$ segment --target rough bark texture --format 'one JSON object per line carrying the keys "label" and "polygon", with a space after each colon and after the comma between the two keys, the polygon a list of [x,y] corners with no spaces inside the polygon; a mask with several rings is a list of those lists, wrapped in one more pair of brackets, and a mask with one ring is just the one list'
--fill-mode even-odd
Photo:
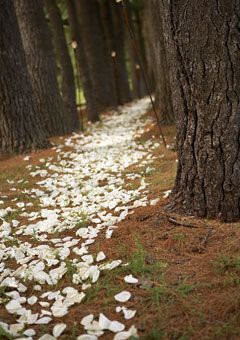
{"label": "rough bark texture", "polygon": [[100,0],[101,11],[101,15],[108,49],[108,56],[115,52],[116,56],[112,58],[112,67],[114,75],[116,96],[118,100],[118,104],[121,105],[131,100],[131,96],[128,78],[128,74],[126,65],[125,50],[125,32],[123,18],[121,12],[121,7],[115,2],[111,0]]}
{"label": "rough bark texture", "polygon": [[65,107],[66,112],[68,113],[69,121],[69,127],[71,131],[79,129],[80,124],[77,112],[76,101],[76,96],[74,80],[74,73],[68,48],[65,36],[63,24],[60,10],[58,7],[56,0],[45,0],[45,4],[50,21],[50,25],[53,37],[53,42],[56,56],[58,60],[61,72],[61,88],[62,96]]}
{"label": "rough bark texture", "polygon": [[240,12],[240,1],[211,0],[191,1],[182,0],[176,1],[161,0],[161,11],[163,18],[163,24],[168,46],[171,75],[171,84],[173,91],[173,102],[178,120],[177,128],[178,128],[177,144],[179,161],[175,189],[175,201],[185,212],[204,217],[214,218],[219,217],[227,221],[232,221],[240,218],[240,112],[239,104],[240,88],[240,30],[239,26]]}
{"label": "rough bark texture", "polygon": [[108,108],[117,106],[117,101],[116,94],[112,91],[114,88],[114,75],[111,66],[111,56],[107,52],[107,48],[102,23],[101,25],[100,10],[99,5],[97,0],[82,0],[77,2],[77,8],[83,42],[89,68],[91,78],[94,89],[94,93],[99,110],[104,110]]}
{"label": "rough bark texture", "polygon": [[40,148],[45,148],[48,144],[42,129],[37,108],[34,102],[34,98],[27,67],[20,34],[14,7],[12,0],[1,0],[0,5],[0,67],[1,71],[0,76],[0,153],[20,153],[29,151]]}
{"label": "rough bark texture", "polygon": [[83,44],[79,21],[78,19],[76,6],[75,1],[71,0],[66,0],[67,9],[68,15],[68,19],[70,27],[72,40],[77,42],[76,56],[77,60],[77,66],[79,69],[85,97],[86,102],[88,121],[94,122],[99,120],[99,112],[97,103],[94,91],[93,83],[91,77],[86,54],[85,53],[85,49]]}
{"label": "rough bark texture", "polygon": [[162,23],[161,13],[159,9],[161,5],[159,1],[150,0],[145,3],[144,14],[144,24],[146,35],[147,48],[148,62],[150,69],[149,73],[153,74],[155,86],[155,100],[159,115],[159,119],[162,124],[173,124],[175,120],[172,104],[172,97],[169,76],[169,67],[167,61]]}
{"label": "rough bark texture", "polygon": [[50,136],[63,134],[69,132],[66,115],[65,114],[63,102],[58,88],[55,58],[51,41],[50,31],[44,16],[42,0],[33,0],[29,1],[21,0],[15,0],[14,2],[19,24],[28,67],[34,92],[34,95],[45,120],[45,127],[48,135]]}

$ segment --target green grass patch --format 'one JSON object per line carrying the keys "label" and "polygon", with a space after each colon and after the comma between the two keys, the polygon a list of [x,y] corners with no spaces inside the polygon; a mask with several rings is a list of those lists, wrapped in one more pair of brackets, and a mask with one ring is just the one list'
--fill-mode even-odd
{"label": "green grass patch", "polygon": [[237,256],[230,258],[232,257],[226,256],[222,256],[213,262],[213,265],[215,272],[219,273],[223,273],[235,270],[239,271],[240,269],[240,255],[235,255]]}
{"label": "green grass patch", "polygon": [[3,340],[13,340],[14,338],[12,335],[5,330],[4,329],[0,324],[0,339]]}

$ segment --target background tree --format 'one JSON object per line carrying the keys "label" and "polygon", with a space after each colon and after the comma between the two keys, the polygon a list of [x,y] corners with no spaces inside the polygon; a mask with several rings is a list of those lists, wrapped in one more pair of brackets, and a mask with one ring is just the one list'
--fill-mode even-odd
{"label": "background tree", "polygon": [[162,23],[161,13],[159,9],[160,5],[159,2],[149,0],[144,5],[144,30],[146,39],[145,40],[147,45],[148,67],[149,71],[148,72],[150,76],[152,75],[154,79],[155,89],[155,100],[158,111],[161,124],[173,124],[175,120],[172,104],[172,97],[170,84],[169,79],[169,75],[167,59],[165,47],[164,34],[163,30]]}
{"label": "background tree", "polygon": [[232,221],[240,218],[240,144],[240,114],[239,110],[240,84],[240,33],[239,26],[240,6],[239,2],[228,2],[221,0],[192,1],[187,3],[182,0],[174,2],[166,0],[159,1],[155,0],[163,19],[163,29],[166,38],[170,73],[170,81],[172,89],[173,106],[177,116],[177,130],[178,168],[174,194],[174,204],[184,212],[204,217],[216,218],[220,217],[226,221]]}
{"label": "background tree", "polygon": [[95,97],[94,92],[93,82],[90,75],[90,71],[82,39],[80,30],[80,26],[77,14],[76,3],[72,0],[66,0],[68,18],[70,29],[72,41],[74,41],[77,43],[76,50],[76,55],[77,63],[76,67],[78,67],[81,78],[85,98],[86,102],[87,115],[89,121],[94,122],[99,120],[99,112],[97,102]]}
{"label": "background tree", "polygon": [[94,93],[99,111],[118,106],[117,105],[117,98],[115,90],[114,92],[114,75],[111,66],[111,55],[109,55],[105,40],[103,28],[101,22],[99,4],[97,0],[82,0],[77,2],[77,9],[81,30],[81,34],[88,64],[90,75],[94,89]]}
{"label": "background tree", "polygon": [[1,0],[0,5],[0,28],[1,32],[0,41],[0,66],[1,70],[0,77],[0,152],[9,153],[20,153],[29,151],[40,148],[44,148],[48,145],[43,131],[39,117],[40,112],[35,104],[33,93],[28,72],[20,34],[15,11],[12,0]]}
{"label": "background tree", "polygon": [[108,51],[108,55],[112,55],[112,66],[114,74],[114,80],[116,93],[119,106],[131,100],[131,96],[128,77],[128,73],[126,65],[125,48],[125,31],[123,19],[121,11],[121,7],[115,1],[109,0],[101,0],[100,2],[101,16],[103,24],[104,30],[104,35],[106,40]]}
{"label": "background tree", "polygon": [[70,131],[69,115],[67,116],[65,112],[63,102],[59,90],[57,81],[55,55],[54,55],[50,32],[45,19],[42,0],[33,0],[29,1],[21,0],[15,0],[14,3],[20,28],[21,34],[29,71],[34,92],[34,97],[36,98],[40,111],[42,112],[44,123],[48,136],[59,135],[64,134]]}
{"label": "background tree", "polygon": [[53,37],[53,42],[56,56],[60,67],[61,73],[61,89],[63,101],[65,106],[65,110],[69,113],[70,129],[72,131],[76,130],[80,127],[76,103],[76,95],[74,79],[74,73],[72,64],[67,44],[60,10],[58,7],[56,0],[45,0],[45,4],[47,11],[50,23],[50,25]]}
{"label": "background tree", "polygon": [[[130,69],[132,84],[133,98],[140,98],[146,95],[147,92],[141,68],[147,69],[145,54],[145,49],[143,39],[142,31],[142,27],[140,23],[140,16],[142,16],[143,4],[141,0],[126,2],[124,4],[127,14],[129,20],[129,24],[132,34],[127,32],[126,37],[127,42],[129,59]],[[135,44],[137,46],[138,54],[134,46],[132,38],[132,35],[134,36]]]}

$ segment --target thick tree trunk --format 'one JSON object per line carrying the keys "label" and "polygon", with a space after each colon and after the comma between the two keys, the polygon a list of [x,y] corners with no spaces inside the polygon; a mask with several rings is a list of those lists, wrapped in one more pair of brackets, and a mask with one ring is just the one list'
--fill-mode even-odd
{"label": "thick tree trunk", "polygon": [[65,36],[61,14],[60,10],[57,5],[56,0],[45,0],[45,4],[50,21],[50,25],[53,36],[53,42],[55,50],[56,55],[60,66],[61,72],[61,88],[62,96],[65,107],[65,109],[69,116],[69,128],[73,131],[79,129],[80,124],[77,112],[76,101],[76,96],[74,80],[74,74],[70,56]]}
{"label": "thick tree trunk", "polygon": [[15,0],[14,2],[19,24],[28,67],[31,78],[34,94],[45,120],[45,127],[48,135],[50,136],[63,134],[69,132],[69,128],[66,123],[67,119],[65,115],[63,102],[58,88],[55,58],[51,41],[51,35],[44,16],[43,5],[42,0],[33,0],[29,1],[23,0]]}
{"label": "thick tree trunk", "polygon": [[114,75],[111,66],[111,55],[108,54],[103,29],[101,22],[99,5],[97,0],[82,0],[77,2],[77,8],[84,48],[88,62],[91,79],[94,87],[94,92],[98,106],[100,110],[105,110],[109,108],[117,106],[117,100],[116,95],[112,90],[114,87]]}
{"label": "thick tree trunk", "polygon": [[103,0],[100,2],[101,6],[101,15],[103,23],[108,49],[108,55],[112,55],[112,66],[114,74],[115,85],[115,89],[119,106],[131,100],[131,96],[128,78],[128,74],[126,65],[125,50],[125,33],[123,19],[121,13],[121,9],[119,5],[115,2],[111,0]]}
{"label": "thick tree trunk", "polygon": [[27,67],[20,34],[14,7],[12,0],[1,0],[0,5],[0,67],[1,71],[0,76],[0,153],[17,153],[28,152],[32,150],[48,146],[39,118],[39,112],[36,107]]}
{"label": "thick tree trunk", "polygon": [[90,74],[87,57],[85,51],[84,45],[83,44],[79,21],[78,20],[77,11],[75,1],[71,0],[66,0],[67,9],[68,15],[68,19],[70,27],[72,40],[77,42],[76,55],[77,61],[77,65],[76,65],[79,69],[85,97],[86,102],[88,121],[95,122],[99,120],[99,112],[94,91],[93,83]]}
{"label": "thick tree trunk", "polygon": [[240,218],[240,111],[239,103],[240,98],[240,32],[239,27],[240,3],[235,1],[216,0],[207,0],[187,2],[183,0],[175,1],[161,0],[161,12],[163,19],[163,28],[167,38],[171,75],[172,96],[174,108],[177,113],[178,143],[178,155],[179,159],[175,190],[175,202],[185,212],[203,217],[215,218],[219,217],[226,221],[232,221]]}
{"label": "thick tree trunk", "polygon": [[144,17],[146,31],[148,35],[146,41],[147,39],[147,46],[149,58],[149,64],[151,65],[152,71],[155,81],[155,95],[156,107],[157,107],[161,124],[173,124],[175,120],[172,104],[172,97],[170,84],[169,77],[169,67],[167,61],[162,23],[161,13],[159,9],[161,5],[159,1],[149,0],[145,5],[145,13]]}

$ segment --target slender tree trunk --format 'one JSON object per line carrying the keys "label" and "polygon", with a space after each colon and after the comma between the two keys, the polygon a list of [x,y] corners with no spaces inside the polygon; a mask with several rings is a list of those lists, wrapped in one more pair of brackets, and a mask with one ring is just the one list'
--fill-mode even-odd
{"label": "slender tree trunk", "polygon": [[45,120],[46,131],[49,136],[60,135],[69,132],[69,128],[66,123],[67,119],[65,115],[63,102],[58,88],[55,58],[51,41],[51,36],[44,15],[42,0],[33,0],[29,1],[23,0],[15,0],[14,2],[19,24],[28,67],[30,74],[35,97],[38,103],[40,109],[44,116]]}
{"label": "slender tree trunk", "polygon": [[161,6],[159,1],[152,0],[154,1],[149,0],[145,5],[145,27],[148,34],[147,40],[149,52],[151,60],[149,62],[152,68],[156,86],[155,91],[155,96],[156,106],[159,113],[159,117],[161,124],[173,124],[175,120],[172,104],[172,97],[170,84],[169,77],[169,67],[167,61],[162,23],[161,13],[159,7]]}
{"label": "slender tree trunk", "polygon": [[157,26],[158,24],[152,17],[152,13],[151,9],[153,5],[153,1],[149,0],[151,1],[144,2],[143,26],[143,31],[145,43],[146,58],[147,70],[151,88],[152,92],[156,91],[155,90],[155,78],[157,78],[155,72],[156,74],[155,62],[153,48],[153,41],[156,45],[158,41],[158,35],[156,38],[154,35],[154,26]]}
{"label": "slender tree trunk", "polygon": [[0,76],[0,153],[19,153],[28,152],[35,149],[48,147],[48,143],[45,139],[45,135],[42,129],[40,115],[35,104],[33,93],[28,72],[20,34],[14,7],[12,0],[1,0],[0,5],[0,67],[1,71]]}
{"label": "slender tree trunk", "polygon": [[68,113],[69,121],[69,126],[72,131],[76,130],[80,127],[76,104],[76,96],[74,80],[74,75],[73,68],[65,36],[61,14],[60,10],[58,7],[56,0],[45,0],[45,4],[50,21],[50,25],[53,36],[53,41],[56,54],[58,60],[60,65],[62,82],[61,86],[62,96],[65,107],[66,112]]}
{"label": "slender tree trunk", "polygon": [[75,1],[71,0],[66,0],[67,9],[68,15],[68,19],[70,27],[72,40],[77,42],[76,55],[77,61],[77,65],[76,65],[79,69],[85,97],[87,109],[88,121],[94,122],[99,120],[99,112],[98,107],[95,96],[94,89],[92,81],[90,74],[90,69],[89,69],[87,57],[85,53],[85,50],[82,39],[82,35],[80,29],[80,25],[78,19],[76,6]]}
{"label": "slender tree trunk", "polygon": [[184,212],[203,217],[215,218],[219,217],[226,221],[234,221],[240,218],[240,93],[240,32],[239,28],[240,6],[239,1],[207,0],[186,2],[182,0],[176,1],[161,0],[161,14],[163,18],[163,28],[167,39],[170,65],[171,84],[173,91],[173,104],[178,117],[177,127],[178,131],[177,142],[179,161],[175,188],[174,204]]}
{"label": "slender tree trunk", "polygon": [[105,110],[109,108],[117,106],[117,101],[116,94],[112,91],[114,88],[114,75],[111,66],[111,56],[107,52],[107,47],[105,43],[105,39],[103,29],[101,22],[99,5],[97,0],[82,0],[77,2],[77,8],[84,48],[88,62],[91,79],[94,87],[94,92],[99,109],[100,110]]}
{"label": "slender tree trunk", "polygon": [[135,44],[136,44],[138,50],[138,54],[134,47],[131,34],[127,33],[126,37],[128,49],[129,58],[130,62],[130,70],[132,82],[132,86],[133,96],[135,98],[142,98],[146,93],[146,88],[142,74],[141,65],[141,63],[144,68],[144,62],[138,38],[138,33],[136,27],[136,22],[135,24],[136,19],[134,15],[134,12],[131,3],[126,2],[125,4],[128,16],[130,23],[131,29],[134,35]]}
{"label": "slender tree trunk", "polygon": [[120,6],[115,2],[111,0],[103,0],[100,2],[101,6],[101,15],[103,23],[108,49],[108,54],[112,56],[112,65],[115,79],[115,87],[118,100],[118,104],[121,105],[131,100],[131,96],[128,78],[128,74],[126,65],[125,50],[125,32],[123,20]]}

